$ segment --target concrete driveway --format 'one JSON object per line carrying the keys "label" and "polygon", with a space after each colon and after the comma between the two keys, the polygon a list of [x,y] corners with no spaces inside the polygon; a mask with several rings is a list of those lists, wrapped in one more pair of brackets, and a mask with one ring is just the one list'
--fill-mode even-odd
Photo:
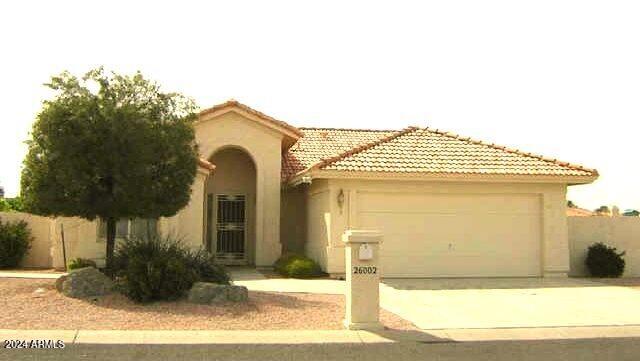
{"label": "concrete driveway", "polygon": [[626,286],[619,286],[583,279],[526,279],[386,279],[381,286],[381,306],[386,309],[410,321],[422,329],[497,328],[524,327],[601,326],[640,325],[640,289]]}
{"label": "concrete driveway", "polygon": [[[513,328],[640,325],[640,279],[617,279],[597,281],[589,279],[559,278],[507,278],[483,279],[384,279],[380,286],[380,297],[381,307],[398,315],[424,330],[449,329],[478,329]],[[231,272],[236,284],[245,285],[251,290],[259,291],[345,294],[345,281],[325,279],[302,280],[296,279],[268,278],[252,269],[239,269]]]}

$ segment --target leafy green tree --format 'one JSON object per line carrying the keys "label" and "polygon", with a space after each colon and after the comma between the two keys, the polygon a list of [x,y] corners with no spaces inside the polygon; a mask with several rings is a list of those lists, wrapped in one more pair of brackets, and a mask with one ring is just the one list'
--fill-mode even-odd
{"label": "leafy green tree", "polygon": [[21,178],[22,195],[25,208],[33,213],[50,216],[76,216],[91,220],[101,218],[106,224],[106,264],[108,273],[112,270],[117,220],[121,218],[152,218],[172,216],[187,204],[190,198],[190,187],[195,177],[198,159],[194,136],[193,122],[196,108],[193,101],[177,93],[162,93],[157,83],[145,79],[139,72],[133,75],[106,74],[100,67],[79,78],[67,72],[55,77],[46,85],[54,91],[56,96],[45,102],[33,126]]}
{"label": "leafy green tree", "polygon": [[625,216],[631,216],[636,217],[640,216],[640,211],[633,209],[628,209],[630,210],[626,210],[623,214]]}

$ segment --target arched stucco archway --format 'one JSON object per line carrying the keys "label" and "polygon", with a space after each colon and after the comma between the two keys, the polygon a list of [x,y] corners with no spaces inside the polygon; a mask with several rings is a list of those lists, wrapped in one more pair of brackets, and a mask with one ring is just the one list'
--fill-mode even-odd
{"label": "arched stucco archway", "polygon": [[249,153],[240,147],[234,146],[224,146],[216,150],[208,160],[216,165],[216,171],[207,180],[205,187],[205,244],[207,249],[214,254],[219,262],[225,264],[255,264],[256,254],[256,165]]}

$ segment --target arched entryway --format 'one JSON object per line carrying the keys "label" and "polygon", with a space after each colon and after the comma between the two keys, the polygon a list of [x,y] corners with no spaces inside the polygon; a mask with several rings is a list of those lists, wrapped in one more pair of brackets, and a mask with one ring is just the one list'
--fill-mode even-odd
{"label": "arched entryway", "polygon": [[216,171],[208,178],[205,188],[206,201],[205,210],[205,218],[206,232],[205,239],[207,249],[216,255],[216,259],[221,263],[229,265],[255,264],[256,239],[256,166],[250,155],[243,149],[236,147],[225,147],[216,151],[209,159],[216,167]]}

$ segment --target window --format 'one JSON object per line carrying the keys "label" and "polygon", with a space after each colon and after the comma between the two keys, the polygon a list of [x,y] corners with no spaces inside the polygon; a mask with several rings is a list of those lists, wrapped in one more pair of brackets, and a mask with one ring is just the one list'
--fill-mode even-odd
{"label": "window", "polygon": [[[121,219],[116,222],[116,239],[135,238],[143,238],[152,237],[157,235],[157,219],[149,219],[136,218],[132,219]],[[106,237],[106,222],[100,219],[98,222],[98,240],[103,241]]]}

